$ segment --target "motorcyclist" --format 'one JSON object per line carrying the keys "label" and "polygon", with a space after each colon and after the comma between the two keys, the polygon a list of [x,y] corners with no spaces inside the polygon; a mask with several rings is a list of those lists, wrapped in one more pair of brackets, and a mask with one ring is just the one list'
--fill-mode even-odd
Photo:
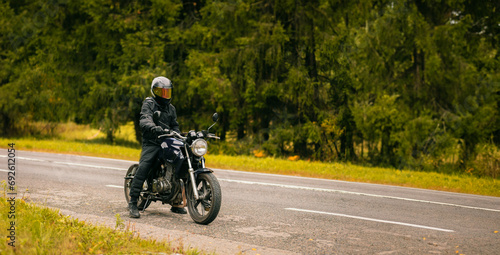
{"label": "motorcyclist", "polygon": [[[131,185],[129,207],[130,217],[135,218],[139,218],[140,216],[137,204],[139,196],[145,181],[161,149],[161,147],[157,139],[158,136],[171,130],[180,133],[175,107],[171,104],[173,85],[168,78],[160,76],[153,79],[151,86],[151,91],[152,97],[147,97],[144,101],[141,109],[140,118],[140,125],[142,132],[142,150],[138,168]],[[172,207],[171,212],[185,214],[187,213],[184,208]],[[153,113],[156,111],[161,111],[160,119],[157,124],[153,120]]]}

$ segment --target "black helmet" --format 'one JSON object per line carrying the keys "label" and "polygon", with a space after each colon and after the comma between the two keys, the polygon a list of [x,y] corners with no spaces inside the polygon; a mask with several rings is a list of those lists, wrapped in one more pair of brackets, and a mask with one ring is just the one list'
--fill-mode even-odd
{"label": "black helmet", "polygon": [[163,106],[168,104],[170,103],[172,94],[173,86],[172,82],[167,78],[162,76],[160,76],[155,78],[152,82],[151,89],[151,93],[156,102]]}

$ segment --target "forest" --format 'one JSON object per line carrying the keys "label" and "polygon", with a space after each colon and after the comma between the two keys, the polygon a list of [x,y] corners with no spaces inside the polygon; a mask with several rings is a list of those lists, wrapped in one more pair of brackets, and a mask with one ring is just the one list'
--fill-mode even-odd
{"label": "forest", "polygon": [[403,169],[464,172],[500,178],[500,1],[489,0],[139,0],[0,0],[0,136],[9,137],[37,135],[31,124],[39,122],[53,124],[71,122],[91,125],[104,131],[111,143],[120,125],[134,121],[139,139],[138,117],[142,102],[150,93],[151,80],[157,76],[166,76],[174,82],[173,102],[183,131],[205,129],[211,122],[211,115],[217,111],[221,117],[215,129],[225,143],[224,152],[230,154],[250,154],[254,151],[273,157],[297,156],[304,160],[331,162],[338,161]]}

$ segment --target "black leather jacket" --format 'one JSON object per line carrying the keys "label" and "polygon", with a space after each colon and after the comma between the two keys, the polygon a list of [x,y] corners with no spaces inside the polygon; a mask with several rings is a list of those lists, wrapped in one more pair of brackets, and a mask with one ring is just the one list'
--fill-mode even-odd
{"label": "black leather jacket", "polygon": [[[140,118],[140,125],[142,132],[142,136],[143,144],[158,144],[157,139],[157,135],[151,130],[154,126],[158,126],[180,133],[179,126],[177,120],[176,109],[171,103],[164,107],[160,106],[152,97],[147,97],[144,101],[141,109]],[[156,111],[162,111],[160,122],[155,124],[153,120],[153,113]]]}

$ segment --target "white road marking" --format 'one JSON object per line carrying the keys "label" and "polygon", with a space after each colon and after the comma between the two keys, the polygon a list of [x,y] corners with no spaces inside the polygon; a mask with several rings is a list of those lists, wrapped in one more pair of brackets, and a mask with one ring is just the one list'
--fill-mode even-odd
{"label": "white road marking", "polygon": [[106,187],[117,188],[123,189],[124,187],[123,186],[113,185],[106,185]]}
{"label": "white road marking", "polygon": [[20,157],[16,157],[19,159],[25,160],[39,162],[43,162],[47,160],[34,159],[32,158]]}
{"label": "white road marking", "polygon": [[472,194],[460,193],[445,191],[440,191],[428,189],[410,187],[394,186],[390,186],[382,184],[357,182],[318,178],[310,177],[297,176],[274,174],[266,173],[252,172],[232,170],[212,168],[210,168],[216,172],[223,172],[240,174],[244,174],[262,176],[266,176],[280,178],[300,179],[305,180],[311,180],[324,182],[337,183],[342,183],[359,185],[363,186],[384,187],[388,187],[405,190],[416,190],[420,192],[424,192],[428,194],[432,194],[437,193],[442,194],[453,195],[456,199],[460,199],[463,197],[470,197],[474,198],[481,197],[485,197],[482,195],[476,195]]}
{"label": "white road marking", "polygon": [[[127,169],[121,168],[112,167],[102,166],[93,165],[85,164],[74,163],[68,162],[54,161],[37,159],[22,157],[17,157],[17,159],[40,162],[47,162],[57,164],[61,164],[75,166],[88,167],[92,168],[105,169],[116,170],[123,171],[127,171]],[[1,157],[5,157],[7,156],[1,155],[0,156]]]}
{"label": "white road marking", "polygon": [[[36,159],[32,158],[20,157],[16,157],[16,159],[19,159],[31,161],[43,162],[47,161],[48,162],[47,160]],[[0,155],[0,157],[8,158],[7,157],[9,156],[5,155]]]}
{"label": "white road marking", "polygon": [[127,169],[122,168],[110,167],[104,166],[100,166],[84,164],[75,163],[63,162],[52,162],[58,164],[62,164],[74,166],[88,167],[92,168],[105,169],[116,170],[123,171],[127,171]]}
{"label": "white road marking", "polygon": [[[129,163],[133,164],[139,162],[126,160],[108,158],[96,157],[89,156],[85,156],[66,154],[61,154],[49,153],[55,155],[69,156],[85,158],[100,160],[104,160],[120,162]],[[22,157],[17,157],[15,158],[22,159],[32,161],[47,162],[51,162],[47,160]],[[9,157],[6,155],[0,155],[0,157]]]}
{"label": "white road marking", "polygon": [[[335,180],[329,179],[323,179],[310,177],[296,176],[288,175],[272,174],[268,173],[252,172],[233,170],[224,169],[210,168],[213,170],[219,172],[226,172],[240,174],[245,174],[261,176],[279,177],[284,178],[300,179],[317,180],[340,183],[354,183],[350,181]],[[380,186],[384,186],[380,184],[368,183],[357,183],[360,184],[365,185]],[[411,189],[413,188],[407,187],[404,188]]]}
{"label": "white road marking", "polygon": [[133,164],[138,163],[138,161],[134,161],[118,159],[106,158],[99,157],[85,156],[79,156],[77,157],[90,158],[88,159],[104,160],[120,162]]}
{"label": "white road marking", "polygon": [[253,185],[258,185],[278,187],[285,188],[298,189],[305,190],[326,192],[346,194],[366,196],[373,197],[391,199],[401,200],[405,201],[414,202],[426,203],[440,205],[457,207],[462,208],[479,210],[496,212],[500,212],[500,210],[487,208],[476,207],[447,203],[431,201],[415,199],[399,197],[382,195],[373,194],[356,192],[340,190],[331,189],[317,188],[302,186],[290,185],[270,183],[258,182],[237,180],[225,179],[218,179],[219,181],[223,181],[237,183]]}
{"label": "white road marking", "polygon": [[446,232],[456,232],[453,230],[445,229],[427,226],[414,224],[400,222],[383,220],[364,217],[348,215],[347,214],[343,214],[327,212],[318,211],[302,209],[294,208],[285,208],[285,210],[288,210],[302,212],[312,213],[328,215],[343,217],[361,220],[376,222],[383,223],[399,225],[412,227],[426,229],[439,231]]}
{"label": "white road marking", "polygon": [[13,171],[2,169],[0,169],[0,171],[5,172],[11,172]]}
{"label": "white road marking", "polygon": [[[256,182],[235,180],[229,179],[219,179],[220,181],[224,181],[238,183],[254,185],[259,185],[298,189],[315,191],[330,192],[365,196],[381,198],[393,199],[414,202],[426,203],[439,205],[450,206],[469,209],[488,211],[496,212],[500,212],[498,209],[485,208],[470,206],[448,203],[431,201],[415,199],[399,197],[364,193],[348,191],[340,190],[317,188],[302,186],[289,185],[270,183]],[[99,169],[106,169],[122,171],[126,171],[128,169],[121,168],[102,166],[74,163],[57,161],[52,163],[61,164],[74,166],[87,167]],[[31,158],[21,157],[16,157],[19,159],[42,162],[50,162],[52,161]],[[240,173],[246,173],[260,175],[270,175],[272,174],[244,172]],[[87,158],[104,159],[106,158],[89,157]],[[224,171],[231,171],[238,172],[233,170],[221,170]],[[0,157],[8,157],[5,155],[0,155]],[[115,160],[118,161],[123,161],[121,160]]]}

